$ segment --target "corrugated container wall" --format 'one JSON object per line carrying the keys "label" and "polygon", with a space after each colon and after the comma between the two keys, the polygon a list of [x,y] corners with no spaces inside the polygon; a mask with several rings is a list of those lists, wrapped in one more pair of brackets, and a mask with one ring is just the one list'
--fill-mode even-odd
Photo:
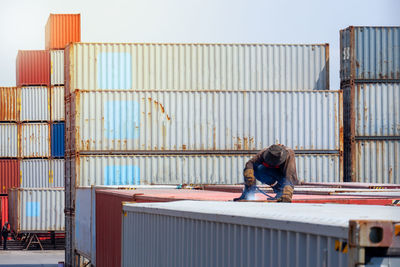
{"label": "corrugated container wall", "polygon": [[20,186],[20,164],[18,160],[14,159],[10,159],[6,160],[0,160],[0,194],[7,194],[9,188],[18,187]]}
{"label": "corrugated container wall", "polygon": [[21,96],[20,119],[22,121],[50,121],[50,95],[48,87],[38,87],[30,86],[21,88]]}
{"label": "corrugated container wall", "polygon": [[400,140],[400,83],[357,83],[355,86],[354,100],[355,124],[355,136],[398,136]]}
{"label": "corrugated container wall", "polygon": [[29,158],[38,157],[50,157],[50,128],[48,123],[24,123],[21,127],[21,156]]}
{"label": "corrugated container wall", "polygon": [[46,159],[32,159],[28,160],[21,160],[21,171],[20,169],[21,177],[21,188],[43,188],[64,187],[64,160]]}
{"label": "corrugated container wall", "polygon": [[13,189],[9,191],[9,220],[12,229],[16,232],[40,232],[57,231],[55,232],[65,231],[64,212],[64,196],[65,194],[64,189],[41,189]]}
{"label": "corrugated container wall", "polygon": [[50,50],[51,62],[51,85],[64,85],[64,50],[52,50],[51,52]]}
{"label": "corrugated container wall", "polygon": [[123,225],[122,244],[122,266],[126,267],[135,266],[178,266],[275,266],[279,267],[288,266],[349,266],[350,250],[346,253],[341,249],[335,249],[338,244],[349,244],[349,220],[386,220],[398,221],[400,217],[399,209],[395,207],[319,204],[319,205],[272,203],[268,204],[262,203],[242,203],[198,201],[177,201],[179,202],[135,204],[124,204],[122,220]]}
{"label": "corrugated container wall", "polygon": [[8,196],[0,196],[0,202],[1,208],[0,206],[1,212],[0,216],[1,214],[2,226],[3,226],[5,222],[9,222],[8,217]]}
{"label": "corrugated container wall", "polygon": [[[260,92],[255,91],[223,92],[219,91],[197,92],[185,92],[181,91],[167,92],[158,91],[135,92],[110,91],[104,92],[91,92],[83,91],[73,95],[72,104],[66,107],[75,106],[76,110],[69,111],[75,124],[69,130],[67,139],[67,149],[78,151],[107,151],[112,150],[133,151],[137,150],[146,151],[189,150],[197,151],[210,150],[258,150],[275,143],[282,143],[296,150],[321,150],[340,151],[342,122],[341,117],[341,93],[337,91]],[[75,144],[68,143],[75,140]]]}
{"label": "corrugated container wall", "polygon": [[51,88],[51,120],[54,121],[63,121],[65,120],[65,116],[64,95],[64,86],[55,86]]}
{"label": "corrugated container wall", "polygon": [[356,142],[355,164],[356,174],[356,182],[379,183],[400,184],[400,140],[360,140]]}
{"label": "corrugated container wall", "polygon": [[19,50],[18,52],[16,64],[16,79],[18,87],[22,86],[37,85],[44,85],[48,86],[50,83],[50,56],[49,51],[45,50]]}
{"label": "corrugated container wall", "polygon": [[[218,155],[136,155],[112,156],[81,155],[73,159],[73,163],[77,169],[76,186],[81,187],[95,185],[122,185],[155,184],[234,184],[243,182],[243,168],[246,162],[251,158],[252,154],[242,155],[226,155],[220,154]],[[309,182],[337,182],[341,176],[342,168],[339,154],[296,154],[296,160],[298,175],[299,179]]]}
{"label": "corrugated container wall", "polygon": [[81,37],[80,14],[50,14],[47,22],[45,28],[45,49],[64,49],[68,43],[73,42],[80,42]]}
{"label": "corrugated container wall", "polygon": [[340,31],[341,51],[341,69],[340,73],[342,82],[353,80],[368,80],[372,81],[381,80],[400,80],[400,27],[354,27],[352,26]]}
{"label": "corrugated container wall", "polygon": [[51,156],[54,157],[64,157],[65,145],[65,123],[53,123],[51,126]]}
{"label": "corrugated container wall", "polygon": [[0,121],[18,121],[19,119],[18,99],[19,95],[19,91],[17,87],[0,87]]}
{"label": "corrugated container wall", "polygon": [[0,157],[6,157],[6,158],[10,157],[15,158],[13,157],[18,157],[18,127],[16,123],[0,123]]}
{"label": "corrugated container wall", "polygon": [[106,89],[137,90],[252,90],[285,90],[289,91],[298,90],[329,90],[329,44],[293,45],[253,44],[106,44],[74,43],[66,48],[66,78],[67,94],[76,90],[102,90]]}

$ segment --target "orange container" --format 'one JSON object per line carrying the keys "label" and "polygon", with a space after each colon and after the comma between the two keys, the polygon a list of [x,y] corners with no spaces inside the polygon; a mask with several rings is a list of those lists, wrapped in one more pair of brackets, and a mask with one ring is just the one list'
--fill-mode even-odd
{"label": "orange container", "polygon": [[19,119],[18,106],[18,88],[16,87],[0,87],[0,121],[18,121]]}
{"label": "orange container", "polygon": [[68,43],[73,42],[80,42],[81,38],[80,18],[80,14],[50,14],[45,29],[45,50],[54,49],[64,49]]}

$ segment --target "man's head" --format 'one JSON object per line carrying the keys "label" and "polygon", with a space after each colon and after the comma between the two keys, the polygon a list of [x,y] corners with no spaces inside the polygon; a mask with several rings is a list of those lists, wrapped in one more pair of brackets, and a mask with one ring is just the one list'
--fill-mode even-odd
{"label": "man's head", "polygon": [[282,146],[278,145],[272,145],[264,152],[263,157],[264,162],[271,166],[278,166],[282,164],[287,158],[288,154],[287,150]]}

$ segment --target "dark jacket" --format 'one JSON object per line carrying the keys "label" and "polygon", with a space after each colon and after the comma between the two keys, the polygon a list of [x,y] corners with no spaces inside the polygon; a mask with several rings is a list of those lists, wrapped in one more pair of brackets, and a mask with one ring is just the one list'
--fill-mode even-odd
{"label": "dark jacket", "polygon": [[1,233],[3,237],[7,238],[10,231],[10,229],[9,231],[7,225],[4,225],[2,228]]}
{"label": "dark jacket", "polygon": [[[293,150],[287,147],[282,145],[287,151],[288,155],[286,159],[279,167],[286,179],[292,183],[294,185],[299,184],[297,174],[295,158],[295,154]],[[246,171],[246,169],[253,169],[254,171],[254,165],[258,166],[258,165],[263,163],[264,161],[264,155],[268,149],[269,148],[265,148],[258,153],[246,163],[244,171]]]}

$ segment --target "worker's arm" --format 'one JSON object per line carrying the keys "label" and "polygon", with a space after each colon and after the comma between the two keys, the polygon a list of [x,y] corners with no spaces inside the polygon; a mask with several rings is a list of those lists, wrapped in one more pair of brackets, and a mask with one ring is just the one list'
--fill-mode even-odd
{"label": "worker's arm", "polygon": [[288,156],[284,164],[283,168],[283,172],[287,180],[293,185],[295,185],[299,183],[297,175],[296,165],[295,158],[295,154],[293,150],[289,148],[285,147],[288,151]]}
{"label": "worker's arm", "polygon": [[245,185],[250,186],[255,185],[256,183],[255,177],[254,174],[254,166],[257,165],[261,164],[263,160],[262,156],[263,154],[267,149],[265,149],[261,151],[254,156],[246,163],[244,171],[244,179]]}

